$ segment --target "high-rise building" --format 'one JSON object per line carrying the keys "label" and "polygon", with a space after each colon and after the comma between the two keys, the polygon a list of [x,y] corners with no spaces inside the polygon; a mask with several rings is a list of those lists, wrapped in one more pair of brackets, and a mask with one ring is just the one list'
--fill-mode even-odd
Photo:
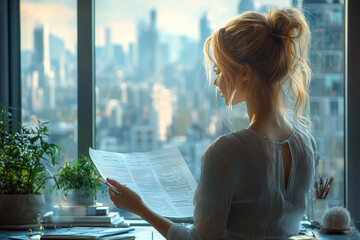
{"label": "high-rise building", "polygon": [[49,51],[50,61],[59,60],[65,53],[65,43],[63,39],[51,33],[49,35]]}
{"label": "high-rise building", "polygon": [[253,0],[242,0],[239,2],[238,9],[238,13],[241,13],[247,11],[254,11],[255,9]]}
{"label": "high-rise building", "polygon": [[111,30],[108,26],[105,30],[105,44],[106,54],[106,58],[110,63],[113,59],[114,55],[113,51],[112,38]]}
{"label": "high-rise building", "polygon": [[50,33],[49,36],[50,62],[51,60],[51,69],[54,73],[55,86],[59,86],[64,87],[67,85],[67,80],[65,77],[65,68],[66,64],[65,53],[65,45],[64,40]]}
{"label": "high-rise building", "polygon": [[[211,34],[212,32],[210,27],[210,23],[208,19],[207,13],[204,13],[200,20],[200,45],[199,49],[200,53],[199,56],[202,56],[199,59],[200,74],[199,79],[200,81],[195,82],[190,85],[195,86],[197,87],[193,87],[193,91],[195,92],[199,92],[200,96],[202,95],[201,92],[203,91],[204,95],[209,99],[204,99],[203,101],[199,101],[199,103],[198,104],[194,103],[195,108],[196,107],[203,106],[205,102],[209,103],[211,98],[209,91],[204,91],[204,87],[206,86],[207,78],[206,71],[204,66],[202,62],[203,57],[202,52],[204,44],[206,40]],[[209,107],[207,106],[205,105],[205,107]],[[213,106],[215,105],[210,105]]]}
{"label": "high-rise building", "polygon": [[133,43],[129,43],[128,48],[128,52],[126,60],[127,65],[129,66],[133,66],[134,64],[134,45]]}
{"label": "high-rise building", "polygon": [[200,41],[201,49],[206,39],[211,35],[211,31],[209,22],[208,18],[207,13],[204,13],[200,20]]}
{"label": "high-rise building", "polygon": [[150,13],[150,24],[142,23],[138,24],[138,60],[139,66],[138,72],[141,78],[153,77],[158,70],[158,63],[157,65],[158,59],[158,34],[156,24],[157,13],[154,8]]}
{"label": "high-rise building", "polygon": [[118,66],[124,66],[125,64],[125,53],[122,45],[118,44],[114,44],[113,47],[113,60],[117,67]]}
{"label": "high-rise building", "polygon": [[173,104],[176,98],[172,92],[164,86],[162,84],[156,83],[153,87],[151,95],[152,95],[152,106],[151,106],[156,113],[157,119],[158,132],[159,140],[165,142],[169,134],[169,130],[171,125],[172,125],[174,108]]}
{"label": "high-rise building", "polygon": [[44,25],[37,25],[34,30],[34,72],[37,72],[37,79],[32,79],[38,83],[32,85],[37,87],[33,90],[39,94],[35,97],[38,98],[39,103],[37,108],[39,111],[44,110],[49,110],[55,108],[55,90],[54,75],[50,68],[50,54],[49,33],[47,29]]}
{"label": "high-rise building", "polygon": [[299,0],[292,0],[292,7],[297,8],[298,8],[299,2]]}
{"label": "high-rise building", "polygon": [[36,26],[33,33],[34,39],[34,60],[33,58],[34,68],[37,70],[39,74],[39,87],[43,89],[45,82],[45,75],[49,73],[50,71],[50,57],[49,38],[49,34],[47,28],[43,25],[40,25]]}
{"label": "high-rise building", "polygon": [[309,60],[312,71],[312,80],[310,88],[311,98],[311,117],[313,128],[312,132],[317,142],[321,156],[321,163],[319,167],[319,174],[326,173],[330,175],[336,175],[336,182],[329,197],[329,203],[336,205],[342,205],[344,192],[343,184],[344,176],[344,108],[344,79],[343,75],[344,69],[344,20],[343,11],[344,5],[335,0],[303,0],[303,7],[312,36],[311,48],[309,52]]}

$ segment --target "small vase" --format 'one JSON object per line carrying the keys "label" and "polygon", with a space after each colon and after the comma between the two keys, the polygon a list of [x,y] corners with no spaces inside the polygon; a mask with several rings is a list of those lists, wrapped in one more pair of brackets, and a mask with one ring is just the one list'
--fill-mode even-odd
{"label": "small vase", "polygon": [[320,223],[322,223],[323,216],[328,208],[327,201],[326,199],[316,199],[314,205],[314,220]]}

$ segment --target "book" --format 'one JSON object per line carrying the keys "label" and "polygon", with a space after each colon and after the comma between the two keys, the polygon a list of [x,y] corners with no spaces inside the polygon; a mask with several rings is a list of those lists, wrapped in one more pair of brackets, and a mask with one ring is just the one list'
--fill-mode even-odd
{"label": "book", "polygon": [[63,228],[56,230],[43,233],[45,234],[40,238],[43,239],[102,239],[105,237],[127,233],[135,229],[131,228],[110,228],[88,227],[74,227],[72,228]]}
{"label": "book", "polygon": [[109,207],[97,207],[96,210],[96,214],[97,216],[101,216],[108,215],[109,213]]}
{"label": "book", "polygon": [[127,221],[122,217],[121,218],[111,223],[83,223],[79,222],[73,223],[58,223],[44,224],[45,227],[62,227],[60,228],[69,227],[117,227],[121,228],[126,227],[130,227],[130,223]]}
{"label": "book", "polygon": [[108,214],[109,212],[109,207],[105,207],[98,203],[98,204],[88,206],[82,205],[77,206],[65,205],[55,205],[53,208],[53,215],[56,216],[104,216]]}
{"label": "book", "polygon": [[102,237],[101,240],[132,240],[136,238],[136,236],[135,235],[127,234],[120,234],[122,235],[117,235],[105,237]]}
{"label": "book", "polygon": [[118,220],[121,219],[120,214],[117,212],[110,212],[108,215],[104,216],[56,216],[51,212],[49,212],[49,213],[45,215],[44,220],[46,220],[48,224],[49,223],[105,223],[112,224],[116,221],[120,221]]}

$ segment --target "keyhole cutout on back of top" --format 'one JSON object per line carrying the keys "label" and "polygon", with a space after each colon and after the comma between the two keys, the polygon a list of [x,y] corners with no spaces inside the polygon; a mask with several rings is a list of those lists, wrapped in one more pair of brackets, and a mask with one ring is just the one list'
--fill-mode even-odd
{"label": "keyhole cutout on back of top", "polygon": [[284,178],[284,182],[285,190],[289,189],[288,188],[288,184],[290,172],[291,167],[292,163],[292,158],[290,150],[288,143],[286,143],[282,145],[282,155]]}

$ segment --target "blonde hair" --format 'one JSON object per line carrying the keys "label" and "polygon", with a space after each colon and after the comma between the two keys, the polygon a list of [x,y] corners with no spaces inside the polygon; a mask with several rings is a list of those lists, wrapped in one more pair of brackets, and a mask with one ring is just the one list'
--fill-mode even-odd
{"label": "blonde hair", "polygon": [[[308,91],[310,80],[310,69],[307,62],[307,50],[310,39],[310,32],[304,16],[299,10],[292,8],[283,8],[285,9],[270,10],[268,14],[253,12],[246,12],[238,16],[231,20],[223,27],[214,32],[204,43],[204,48],[205,64],[210,85],[212,82],[212,64],[214,64],[224,76],[228,92],[231,93],[229,102],[232,102],[236,92],[241,83],[237,79],[238,74],[245,71],[245,64],[250,65],[260,77],[259,81],[254,80],[249,82],[247,88],[248,97],[249,101],[247,103],[256,111],[261,108],[262,103],[268,102],[279,108],[282,111],[286,111],[288,107],[283,105],[283,101],[294,105],[292,110],[294,114],[296,121],[302,124],[308,125],[310,121],[308,117],[309,113],[309,98]],[[274,91],[278,85],[281,91]],[[213,57],[209,54],[211,49]]]}

